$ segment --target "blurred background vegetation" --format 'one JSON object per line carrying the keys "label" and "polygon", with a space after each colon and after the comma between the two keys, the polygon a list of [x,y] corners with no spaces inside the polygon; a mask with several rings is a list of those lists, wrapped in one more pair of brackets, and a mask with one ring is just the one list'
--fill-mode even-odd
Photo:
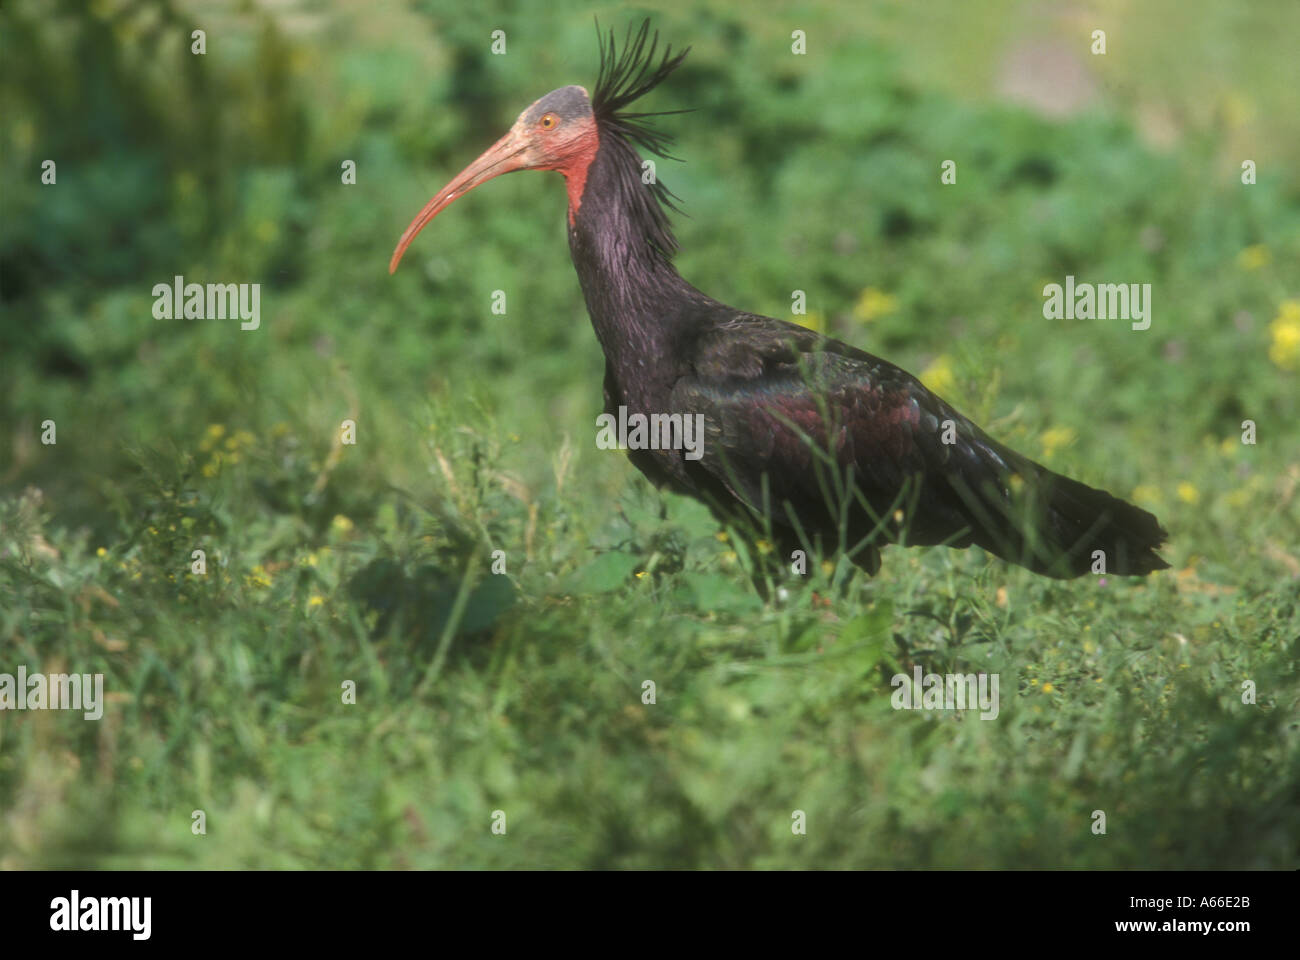
{"label": "blurred background vegetation", "polygon": [[[1300,225],[1300,7],[1293,3],[1078,2],[525,4],[9,0],[0,18],[0,664],[106,673],[107,717],[0,714],[0,866],[1295,866],[1300,850],[1298,688]],[[385,268],[398,235],[427,199],[547,90],[596,77],[594,15],[619,34],[648,13],[666,40],[693,53],[645,108],[693,110],[667,119],[683,163],[661,162],[659,176],[681,198],[679,271],[702,290],[740,308],[788,318],[791,290],[808,292],[808,323],[911,369],[996,436],[1050,465],[1152,508],[1171,531],[1170,572],[1142,583],[1048,583],[974,553],[887,551],[884,574],[830,605],[817,577],[783,610],[754,600],[738,552],[695,505],[653,493],[622,457],[593,447],[603,365],[568,258],[559,176],[508,176],[458,202],[418,239],[395,278]],[[918,661],[933,669],[1002,671],[1004,707],[998,724],[895,714],[887,676]],[[1081,281],[1152,283],[1155,320],[1143,334],[1121,321],[1044,321],[1041,289],[1069,273]],[[190,282],[261,283],[262,324],[153,318],[152,288],[180,273]],[[810,836],[790,837],[793,808],[810,811]],[[508,577],[485,572],[493,549],[507,551]],[[507,839],[487,831],[495,808],[512,818]],[[208,837],[190,835],[191,810],[209,812]],[[339,705],[339,683],[358,681],[358,706]],[[1088,830],[1096,808],[1110,812],[1109,837]],[[343,419],[358,423],[357,447],[337,443]],[[188,573],[194,548],[208,551],[209,574]],[[659,704],[640,704],[642,679],[659,683]],[[1241,681],[1259,685],[1259,706],[1241,706]],[[1258,423],[1259,445],[1240,443],[1242,420]],[[940,187],[940,163],[952,159],[958,184]],[[807,55],[791,54],[791,31],[807,31]],[[206,55],[191,54],[191,30],[206,31]],[[1090,54],[1094,29],[1107,31],[1106,55]],[[507,55],[490,53],[494,29],[507,32]],[[1245,159],[1258,163],[1258,184],[1240,183]],[[45,419],[57,422],[57,445],[39,442]],[[57,162],[57,184],[41,184],[43,161]]]}

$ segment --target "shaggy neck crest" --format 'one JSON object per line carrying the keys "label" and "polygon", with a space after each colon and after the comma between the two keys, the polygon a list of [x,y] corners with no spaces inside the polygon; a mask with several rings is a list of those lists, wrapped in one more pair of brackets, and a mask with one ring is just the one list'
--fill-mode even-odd
{"label": "shaggy neck crest", "polygon": [[667,211],[677,211],[676,198],[655,175],[653,182],[643,183],[643,167],[638,148],[665,159],[677,159],[669,153],[673,136],[653,127],[653,118],[687,111],[629,112],[623,109],[663,82],[683,61],[690,48],[674,55],[669,45],[657,59],[658,33],[650,35],[648,19],[634,32],[630,27],[622,51],[618,51],[612,30],[607,37],[601,36],[600,71],[591,102],[598,127],[600,160],[607,178],[616,178],[611,199],[625,206],[630,225],[643,237],[652,256],[667,263],[678,250]]}

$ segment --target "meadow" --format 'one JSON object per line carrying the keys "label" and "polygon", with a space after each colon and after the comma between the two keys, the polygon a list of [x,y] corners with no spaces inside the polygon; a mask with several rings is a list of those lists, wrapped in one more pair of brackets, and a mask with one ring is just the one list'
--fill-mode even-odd
{"label": "meadow", "polygon": [[[105,714],[0,711],[0,868],[1275,868],[1300,867],[1300,163],[1296,7],[1088,3],[1057,13],[1018,3],[932,5],[929,19],[906,4],[453,5],[446,2],[232,5],[14,0],[0,15],[0,669],[104,674]],[[685,212],[675,218],[681,274],[720,301],[818,328],[909,369],[998,439],[1053,468],[1152,509],[1169,531],[1168,570],[1146,578],[1045,579],[974,550],[888,548],[875,579],[819,556],[782,602],[763,602],[749,581],[755,558],[699,504],[653,490],[620,452],[596,448],[603,363],[569,259],[560,177],[527,172],[493,181],[439,215],[390,278],[386,262],[401,231],[426,200],[547,90],[596,77],[595,15],[619,32],[643,14],[691,57],[645,108],[693,111],[661,119],[683,161],[658,167]],[[999,716],[893,709],[891,677],[924,670],[1001,676]],[[1043,288],[1066,279],[1152,284],[1150,329],[1119,320],[1045,318]],[[260,283],[260,323],[156,316],[152,288],[179,275],[197,282]],[[1108,29],[1108,53],[1089,52],[1094,25]],[[791,290],[806,291],[808,313],[791,315]],[[492,30],[506,30],[507,53],[491,53]],[[807,32],[807,53],[791,53],[791,31]]]}

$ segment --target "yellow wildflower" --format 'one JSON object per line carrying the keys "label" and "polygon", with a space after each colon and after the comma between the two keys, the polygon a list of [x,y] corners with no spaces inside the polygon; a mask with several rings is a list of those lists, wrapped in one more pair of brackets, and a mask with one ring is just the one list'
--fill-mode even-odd
{"label": "yellow wildflower", "polygon": [[1159,488],[1149,484],[1140,484],[1134,488],[1131,495],[1132,499],[1141,503],[1145,503],[1153,505],[1160,505],[1163,501],[1163,495]]}
{"label": "yellow wildflower", "polygon": [[822,311],[814,310],[802,315],[795,314],[794,321],[800,325],[819,333],[826,333],[825,317]]}
{"label": "yellow wildflower", "polygon": [[871,322],[878,318],[894,312],[897,308],[897,297],[873,287],[868,287],[862,291],[853,309],[853,315],[858,319],[864,322]]}
{"label": "yellow wildflower", "polygon": [[1300,368],[1300,300],[1286,300],[1280,306],[1278,315],[1270,325],[1271,343],[1269,349],[1269,359],[1282,370],[1293,371]]}
{"label": "yellow wildflower", "polygon": [[210,424],[206,430],[206,434],[200,445],[200,450],[204,452],[212,450],[219,442],[225,431],[224,425],[218,424]]}
{"label": "yellow wildflower", "polygon": [[1237,258],[1239,266],[1245,271],[1255,271],[1268,265],[1271,261],[1271,254],[1267,247],[1261,244],[1256,244],[1247,247],[1240,251]]}
{"label": "yellow wildflower", "polygon": [[944,394],[952,390],[957,385],[950,358],[945,354],[938,357],[921,373],[919,378],[926,387],[938,394]]}
{"label": "yellow wildflower", "polygon": [[1076,438],[1076,433],[1071,427],[1057,427],[1046,430],[1042,435],[1041,440],[1044,458],[1050,458],[1058,449],[1070,446]]}

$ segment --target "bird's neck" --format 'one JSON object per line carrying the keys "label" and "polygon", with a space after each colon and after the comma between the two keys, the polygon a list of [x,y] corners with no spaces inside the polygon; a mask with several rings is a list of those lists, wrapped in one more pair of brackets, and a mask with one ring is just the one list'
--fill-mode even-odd
{"label": "bird's neck", "polygon": [[659,201],[642,179],[639,158],[627,145],[603,142],[587,170],[580,205],[572,217],[569,229],[571,253],[595,331],[614,375],[628,390],[630,382],[652,383],[672,376],[673,348],[692,323],[691,303],[706,298],[683,280],[670,261],[672,239],[655,215]]}

